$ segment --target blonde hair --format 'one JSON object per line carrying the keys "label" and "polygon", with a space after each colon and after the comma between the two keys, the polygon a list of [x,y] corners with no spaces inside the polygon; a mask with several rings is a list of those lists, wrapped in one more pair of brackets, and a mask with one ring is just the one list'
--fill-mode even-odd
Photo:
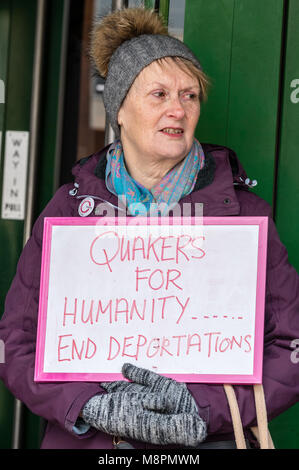
{"label": "blonde hair", "polygon": [[165,59],[172,60],[177,66],[181,68],[181,70],[193,77],[197,79],[199,83],[200,91],[199,97],[200,101],[207,101],[208,95],[208,90],[211,84],[209,79],[207,75],[203,71],[198,68],[189,60],[182,57],[174,56],[176,57],[167,57],[155,60],[163,67],[163,62]]}

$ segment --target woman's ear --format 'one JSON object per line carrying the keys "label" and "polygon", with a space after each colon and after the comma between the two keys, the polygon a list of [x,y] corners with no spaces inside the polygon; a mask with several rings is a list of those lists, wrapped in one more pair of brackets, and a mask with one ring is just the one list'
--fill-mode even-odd
{"label": "woman's ear", "polygon": [[117,121],[118,121],[118,125],[121,126],[122,126],[123,122],[123,118],[122,120],[123,115],[123,111],[122,107],[123,109],[122,105],[120,109],[119,109]]}

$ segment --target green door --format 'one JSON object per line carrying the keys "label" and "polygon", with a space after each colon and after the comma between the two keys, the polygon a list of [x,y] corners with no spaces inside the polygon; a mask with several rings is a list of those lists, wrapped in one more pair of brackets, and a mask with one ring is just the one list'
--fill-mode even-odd
{"label": "green door", "polygon": [[[35,1],[29,0],[25,3],[21,1],[3,0],[0,5],[0,34],[1,38],[0,77],[4,84],[5,91],[4,98],[4,103],[0,104],[0,130],[2,134],[1,175],[1,208],[0,231],[0,256],[1,260],[0,291],[1,313],[3,312],[5,296],[15,273],[16,266],[23,244],[24,217],[20,214],[14,215],[12,208],[14,204],[14,197],[24,207],[25,202],[24,198],[18,199],[19,186],[12,186],[5,191],[9,198],[9,202],[4,195],[4,174],[5,164],[9,163],[9,151],[6,152],[7,143],[11,135],[18,136],[28,136],[30,119],[30,104],[34,42],[35,18]],[[13,398],[0,382],[1,413],[0,418],[0,447],[5,448],[11,446],[11,441],[13,410]],[[26,165],[17,177],[24,180],[20,182],[21,187],[26,178]],[[11,175],[11,169],[7,166],[6,179]],[[26,150],[24,147],[20,158],[26,158]],[[5,204],[9,204],[5,210]]]}
{"label": "green door", "polygon": [[[10,180],[11,172],[9,166],[10,152],[8,145],[12,136],[24,136],[30,140],[30,126],[33,72],[37,11],[37,0],[1,0],[0,5],[0,151],[1,155],[0,180],[1,197],[0,238],[0,317],[3,313],[5,297],[15,273],[17,263],[24,244],[24,221],[25,213],[14,214],[12,210],[13,206],[13,197],[17,198],[19,185],[13,186],[14,178]],[[44,61],[42,113],[37,171],[37,182],[35,196],[34,219],[53,195],[55,175],[55,157],[57,138],[57,127],[59,104],[61,57],[64,14],[68,3],[60,0],[51,0],[47,5],[47,39],[43,57]],[[12,447],[14,425],[14,398],[0,380],[0,449]],[[21,421],[20,446],[24,448],[39,448],[42,423],[39,418],[31,413],[26,407],[21,406]],[[27,163],[24,167],[21,176],[28,185],[28,167],[30,163],[30,145],[27,152],[22,151],[21,158],[27,157]],[[7,181],[13,182],[12,186],[2,190]],[[27,199],[23,198],[21,202],[24,207]],[[5,200],[9,195],[10,199],[9,203]]]}
{"label": "green door", "polygon": [[[225,145],[235,150],[250,178],[258,180],[258,185],[251,190],[271,204],[274,218],[281,238],[288,250],[291,263],[299,272],[299,251],[298,246],[299,230],[297,202],[298,198],[299,176],[298,150],[299,146],[299,68],[298,57],[299,35],[298,31],[299,17],[299,4],[297,0],[284,1],[280,0],[186,0],[184,34],[184,40],[193,50],[201,61],[203,68],[212,81],[208,101],[203,106],[197,130],[197,136],[200,141]],[[299,403],[272,421],[269,426],[276,448],[299,448],[299,438],[296,429],[299,417]]]}
{"label": "green door", "polygon": [[[0,3],[0,88],[0,139],[1,173],[2,175],[3,161],[3,136],[5,133],[5,110],[7,99],[7,71],[9,48],[9,36],[11,19],[10,2],[11,1],[7,0]],[[1,410],[0,419],[0,447],[5,448],[10,447],[10,439],[12,427],[12,422],[13,398],[0,380],[0,406]],[[0,278],[0,291],[1,313],[3,309],[4,300],[11,278],[17,254],[15,252],[12,261],[9,257],[12,252],[6,254],[1,249]],[[2,247],[8,242],[7,235],[9,228],[6,231],[6,224],[0,219],[0,238]],[[15,227],[11,227],[11,231],[15,232]],[[1,360],[5,360],[5,355]],[[17,238],[17,229],[15,235]]]}
{"label": "green door", "polygon": [[[285,43],[281,78],[282,84],[281,106],[279,112],[280,124],[279,131],[279,150],[277,162],[277,180],[275,190],[275,220],[281,238],[288,250],[290,263],[299,271],[299,251],[298,247],[299,231],[298,211],[299,197],[299,161],[298,157],[299,141],[299,65],[298,57],[299,37],[299,2],[295,0],[290,0],[286,11],[285,32]],[[299,411],[299,403],[272,421],[270,428],[278,448],[299,448],[299,435],[298,431]],[[299,363],[297,365],[299,373]]]}

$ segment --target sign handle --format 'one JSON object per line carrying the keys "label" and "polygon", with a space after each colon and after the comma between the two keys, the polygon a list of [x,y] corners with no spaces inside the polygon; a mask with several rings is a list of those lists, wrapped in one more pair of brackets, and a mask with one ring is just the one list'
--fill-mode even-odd
{"label": "sign handle", "polygon": [[236,397],[235,392],[232,385],[228,384],[223,384],[224,388],[228,401],[231,414],[236,443],[237,449],[246,449],[246,444],[243,429],[240,413]]}
{"label": "sign handle", "polygon": [[[261,449],[275,449],[274,444],[270,433],[268,427],[267,415],[263,384],[255,384],[253,385],[257,418],[257,427],[251,427],[251,430],[257,439]],[[242,423],[235,392],[232,385],[224,384],[224,388],[228,401],[231,414],[237,449],[246,449],[246,445]]]}
{"label": "sign handle", "polygon": [[256,384],[253,386],[254,390],[255,402],[257,414],[257,420],[258,426],[254,428],[251,428],[252,432],[254,433],[260,444],[261,449],[275,449],[268,427],[267,413],[265,399],[263,385],[261,384]]}

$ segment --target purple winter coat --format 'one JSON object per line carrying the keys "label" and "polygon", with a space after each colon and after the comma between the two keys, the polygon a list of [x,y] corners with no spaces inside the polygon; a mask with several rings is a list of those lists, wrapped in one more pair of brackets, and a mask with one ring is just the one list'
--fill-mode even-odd
{"label": "purple winter coat", "polygon": [[[117,198],[107,190],[104,177],[106,148],[86,159],[81,160],[73,168],[74,181],[79,184],[78,194],[73,196],[68,193],[73,187],[73,183],[61,186],[35,223],[32,234],[21,255],[14,280],[6,298],[5,312],[0,323],[0,337],[5,343],[5,364],[0,364],[0,377],[10,391],[34,413],[46,419],[48,424],[41,448],[56,448],[107,449],[112,448],[112,436],[92,429],[82,435],[75,435],[72,428],[85,402],[97,393],[106,393],[98,383],[34,383],[34,371],[41,256],[44,217],[78,216],[78,208],[81,195],[97,196],[117,206]],[[269,420],[297,402],[299,397],[299,365],[291,361],[291,342],[299,337],[299,276],[289,263],[286,249],[280,240],[272,218],[270,205],[252,192],[244,182],[247,176],[235,153],[226,147],[209,144],[202,144],[208,164],[204,176],[191,194],[183,198],[180,202],[203,203],[204,216],[269,216],[266,292],[263,382]],[[224,440],[233,438],[231,417],[223,385],[188,383],[189,389],[197,403],[201,416],[208,421],[208,440]],[[236,393],[244,429],[256,425],[256,419],[253,390],[252,386],[239,385],[234,387]],[[135,448],[156,449],[160,447],[127,439]],[[159,446],[165,449],[176,446]]]}

